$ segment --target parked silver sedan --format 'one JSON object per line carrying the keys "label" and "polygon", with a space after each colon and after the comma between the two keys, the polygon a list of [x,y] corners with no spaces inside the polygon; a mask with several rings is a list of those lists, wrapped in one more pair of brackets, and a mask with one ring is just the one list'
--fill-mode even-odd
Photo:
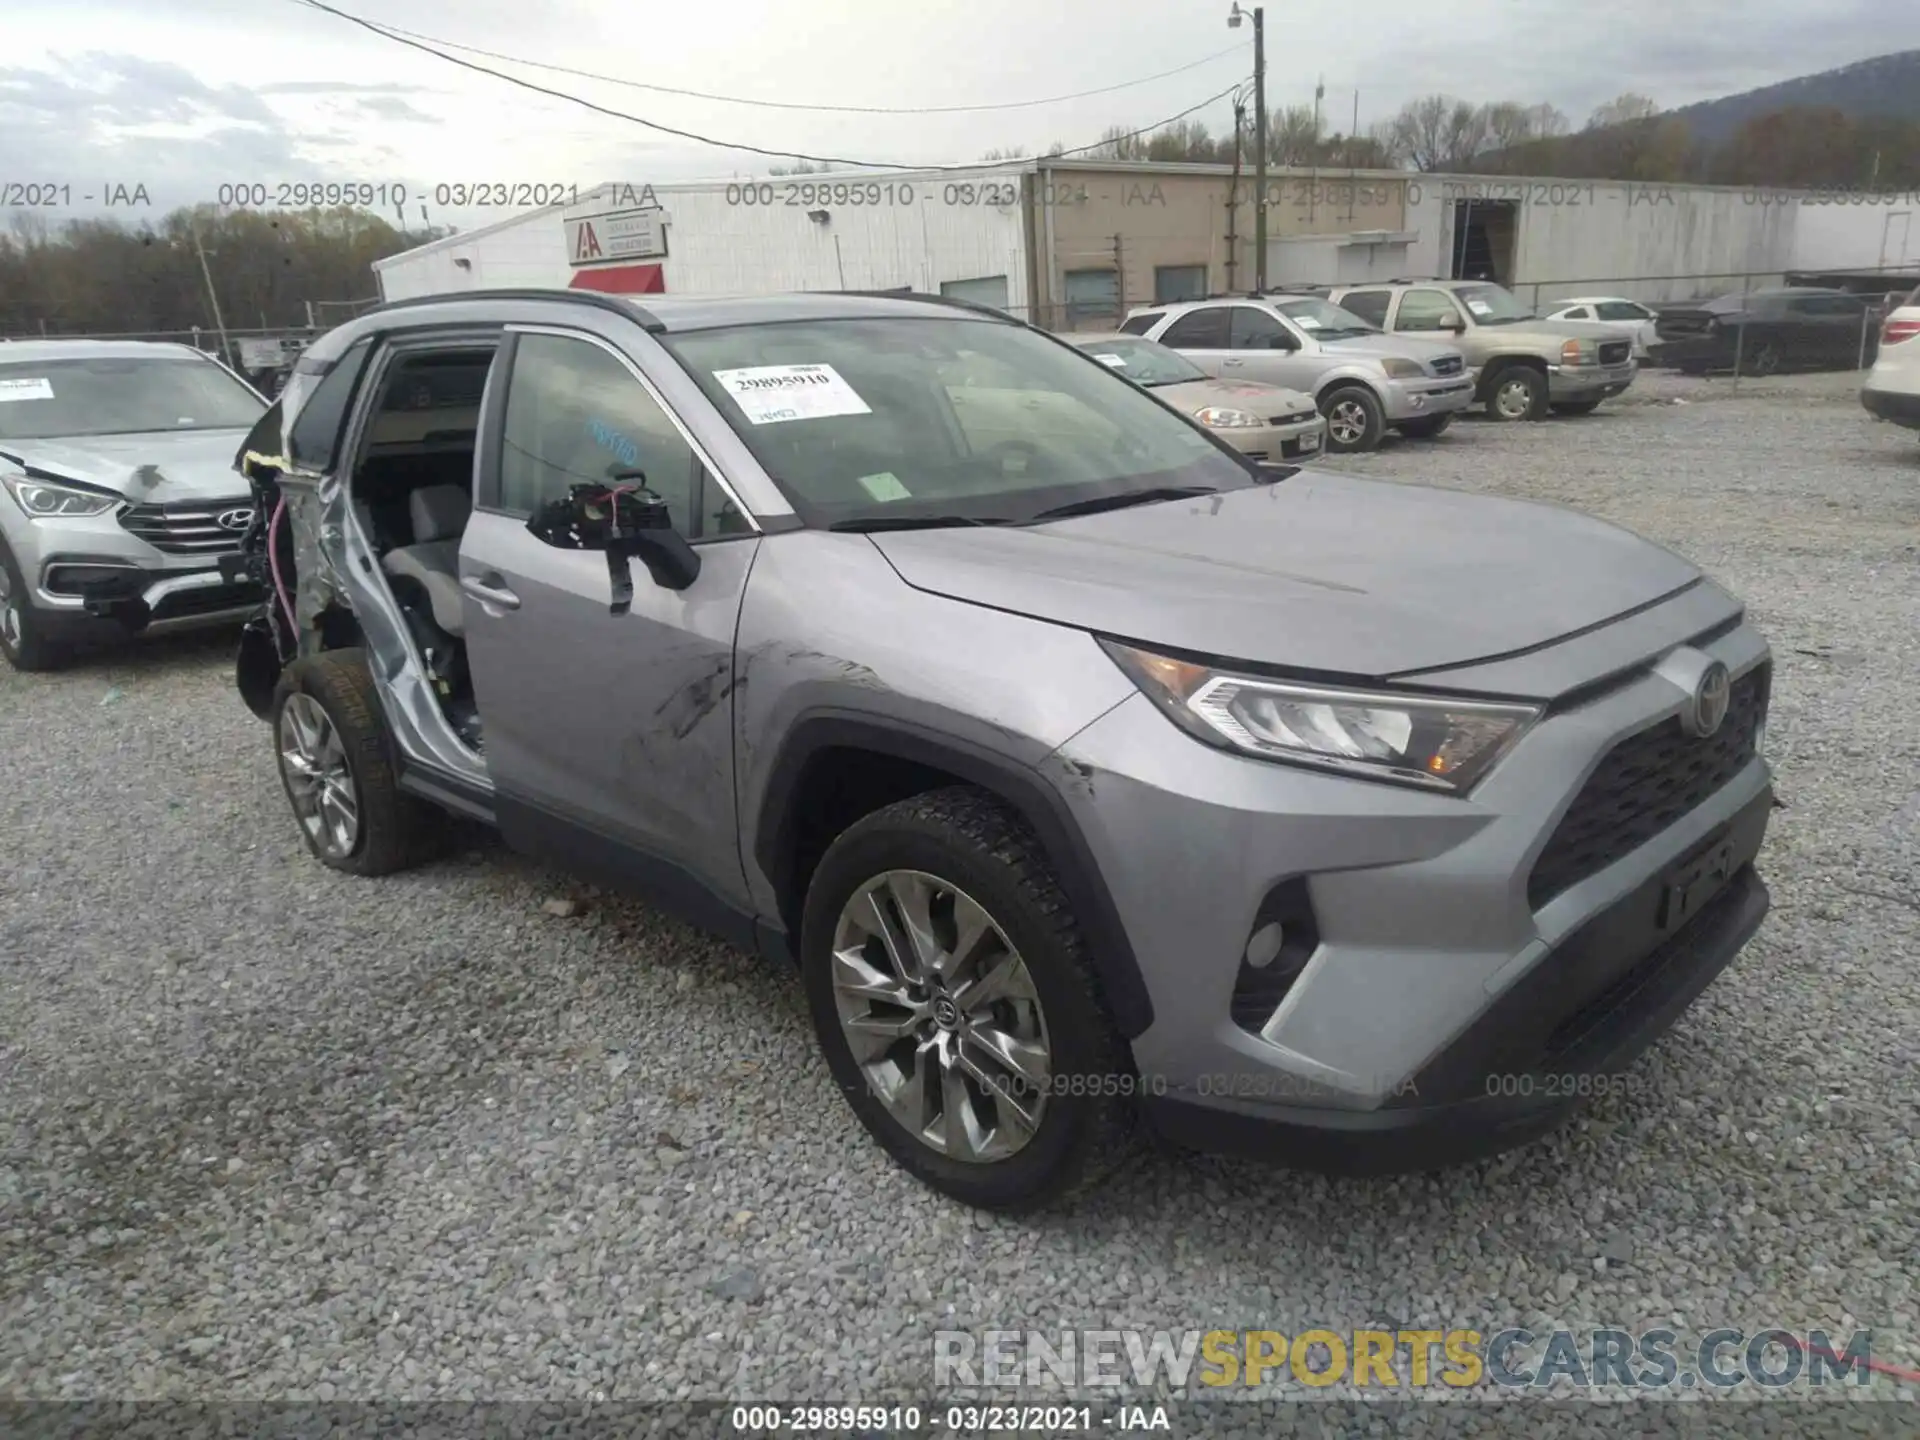
{"label": "parked silver sedan", "polygon": [[1179,353],[1153,341],[1126,334],[1072,336],[1072,343],[1152,392],[1165,403],[1208,426],[1235,449],[1256,459],[1293,460],[1317,456],[1324,448],[1327,423],[1310,396],[1293,389],[1252,381],[1226,380],[1210,377]]}

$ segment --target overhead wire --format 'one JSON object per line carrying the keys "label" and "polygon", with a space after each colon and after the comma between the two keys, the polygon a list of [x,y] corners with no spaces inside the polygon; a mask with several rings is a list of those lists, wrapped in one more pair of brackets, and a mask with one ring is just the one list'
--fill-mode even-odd
{"label": "overhead wire", "polygon": [[[726,140],[654,121],[461,58],[318,0],[291,0],[297,4],[335,16],[399,44],[413,48],[460,67],[659,132],[713,147],[786,159],[875,170],[968,171],[979,169],[979,163],[916,163],[809,154],[790,149],[779,149]],[[1245,82],[1243,78],[1183,110],[1135,130],[1107,136],[1090,144],[1052,150],[1048,158],[1080,154],[1160,129],[1222,99]]]}

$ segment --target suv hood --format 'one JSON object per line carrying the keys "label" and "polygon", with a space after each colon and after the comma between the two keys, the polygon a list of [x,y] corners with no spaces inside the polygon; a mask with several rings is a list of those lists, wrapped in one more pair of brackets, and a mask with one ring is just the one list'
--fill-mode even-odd
{"label": "suv hood", "polygon": [[1341,339],[1322,342],[1325,349],[1333,353],[1406,358],[1428,365],[1438,358],[1462,353],[1456,345],[1425,340],[1405,335],[1382,333],[1376,335]]}
{"label": "suv hood", "polygon": [[1488,338],[1498,338],[1528,344],[1538,339],[1558,344],[1570,339],[1580,340],[1611,339],[1632,340],[1635,331],[1629,326],[1609,322],[1536,319],[1505,324],[1477,326],[1475,333]]}
{"label": "suv hood", "polygon": [[1702,578],[1683,558],[1611,524],[1553,505],[1303,471],[1271,485],[1024,527],[900,531],[870,535],[907,584],[927,592],[1160,647],[1335,676],[1382,679],[1409,671],[1456,666],[1536,647],[1637,610]]}
{"label": "suv hood", "polygon": [[240,498],[247,494],[246,481],[234,473],[234,453],[248,432],[241,429],[211,429],[173,432],[148,432],[59,439],[0,440],[0,455],[52,481],[68,479],[115,491],[138,503],[163,503],[178,500]]}

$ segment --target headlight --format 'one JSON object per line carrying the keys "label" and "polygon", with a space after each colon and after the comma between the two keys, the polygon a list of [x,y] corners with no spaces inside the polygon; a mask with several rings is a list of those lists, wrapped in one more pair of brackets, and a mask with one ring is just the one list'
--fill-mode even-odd
{"label": "headlight", "polygon": [[0,477],[1,481],[25,513],[34,518],[91,516],[103,513],[122,503],[122,497],[26,477],[9,475]]}
{"label": "headlight", "polygon": [[1103,640],[1102,645],[1134,682],[1185,730],[1210,744],[1265,758],[1457,793],[1470,790],[1540,717],[1540,708],[1532,705],[1360,691],[1279,681],[1233,673]]}
{"label": "headlight", "polygon": [[1266,422],[1260,417],[1240,410],[1218,407],[1208,407],[1195,412],[1195,417],[1205,425],[1218,428],[1239,428],[1263,426]]}
{"label": "headlight", "polygon": [[1561,355],[1562,363],[1570,365],[1583,365],[1597,363],[1597,344],[1591,341],[1569,340],[1563,344]]}
{"label": "headlight", "polygon": [[1382,361],[1386,376],[1393,379],[1419,379],[1428,377],[1424,366],[1416,361],[1390,356]]}

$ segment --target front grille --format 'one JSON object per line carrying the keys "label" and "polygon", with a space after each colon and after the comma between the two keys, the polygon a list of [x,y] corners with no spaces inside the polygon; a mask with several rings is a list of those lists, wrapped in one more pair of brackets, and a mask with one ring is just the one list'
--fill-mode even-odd
{"label": "front grille", "polygon": [[1450,376],[1462,373],[1464,366],[1464,358],[1457,355],[1439,357],[1432,362],[1432,372],[1437,376]]}
{"label": "front grille", "polygon": [[1686,735],[1677,716],[1622,741],[1608,753],[1580,791],[1535,864],[1528,883],[1529,904],[1535,909],[1654,838],[1733,779],[1755,756],[1758,730],[1765,717],[1769,682],[1768,667],[1762,665],[1742,677],[1732,686],[1727,716],[1713,736],[1701,738]]}
{"label": "front grille", "polygon": [[1295,412],[1297,413],[1277,415],[1269,417],[1268,423],[1275,426],[1303,423],[1314,418],[1317,412],[1311,409]]}
{"label": "front grille", "polygon": [[1631,341],[1611,341],[1601,343],[1598,348],[1599,360],[1602,365],[1617,365],[1626,362],[1631,354]]}
{"label": "front grille", "polygon": [[119,516],[121,526],[161,551],[169,553],[215,554],[237,550],[245,528],[234,529],[222,525],[219,517],[245,511],[250,518],[253,506],[246,496],[222,500],[179,502],[168,504],[133,504]]}

